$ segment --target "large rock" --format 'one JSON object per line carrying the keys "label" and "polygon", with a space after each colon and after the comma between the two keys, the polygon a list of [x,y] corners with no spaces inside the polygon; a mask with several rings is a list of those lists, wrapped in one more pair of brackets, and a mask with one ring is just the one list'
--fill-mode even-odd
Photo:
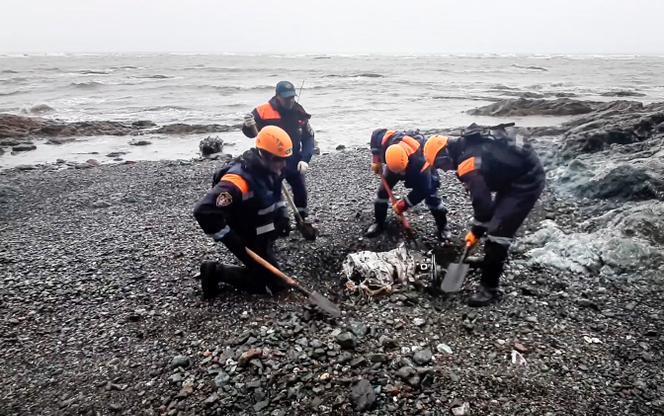
{"label": "large rock", "polygon": [[354,404],[355,409],[360,412],[371,409],[373,407],[376,400],[376,395],[370,382],[365,379],[361,379],[352,387],[351,392],[351,397]]}
{"label": "large rock", "polygon": [[589,153],[603,150],[615,144],[623,145],[646,141],[658,132],[658,127],[664,120],[664,103],[658,103],[645,107],[640,103],[628,101],[615,101],[598,107],[596,112],[566,123],[562,127],[568,130],[563,137],[561,156],[568,158],[574,157],[581,153]]}
{"label": "large rock", "polygon": [[523,238],[515,249],[524,251],[529,259],[529,263],[547,266],[579,273],[595,273],[609,270],[614,273],[633,272],[643,269],[653,270],[661,267],[664,257],[664,253],[647,239],[632,235],[626,236],[620,228],[600,227],[593,231],[567,233],[558,227],[556,223],[550,220],[545,220],[538,231]]}
{"label": "large rock", "polygon": [[203,157],[204,156],[209,156],[209,155],[222,152],[224,143],[223,140],[218,137],[209,136],[199,142],[199,149]]}
{"label": "large rock", "polygon": [[178,134],[182,135],[193,134],[200,134],[220,132],[226,132],[238,129],[242,125],[234,126],[214,124],[206,125],[192,125],[180,123],[166,125],[154,130],[154,133],[163,134]]}
{"label": "large rock", "polygon": [[492,104],[477,108],[468,111],[469,114],[480,116],[519,116],[542,115],[562,116],[586,114],[591,112],[598,108],[601,104],[600,102],[587,101],[583,101],[566,98],[560,98],[551,100],[547,99],[539,99],[520,98],[516,99],[507,99]]}

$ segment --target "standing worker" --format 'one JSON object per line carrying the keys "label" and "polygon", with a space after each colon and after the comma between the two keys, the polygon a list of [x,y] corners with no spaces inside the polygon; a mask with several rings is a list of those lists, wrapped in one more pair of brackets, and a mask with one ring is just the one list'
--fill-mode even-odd
{"label": "standing worker", "polygon": [[273,293],[284,288],[283,284],[261,265],[255,262],[246,251],[247,247],[278,268],[273,246],[275,239],[280,236],[287,236],[291,229],[285,205],[281,198],[282,178],[282,171],[292,153],[292,143],[287,133],[281,128],[274,126],[267,126],[257,134],[255,146],[215,173],[212,188],[195,206],[194,215],[202,230],[216,241],[224,244],[246,267],[220,264],[216,262],[208,261],[202,263],[200,273],[203,297],[208,299],[217,295],[219,283],[225,283],[252,293]]}
{"label": "standing worker", "polygon": [[[424,146],[424,154],[427,163],[424,170],[456,170],[456,175],[469,192],[474,212],[474,219],[470,230],[465,237],[468,246],[473,247],[483,235],[488,235],[484,248],[485,256],[482,265],[481,285],[469,300],[469,306],[485,306],[500,300],[499,282],[513,237],[534,206],[544,188],[545,175],[541,162],[531,146],[509,136],[503,126],[495,126],[493,135],[484,134],[484,130],[473,122],[459,139],[452,139],[438,135],[431,137]],[[491,192],[496,192],[495,199],[492,198]]]}
{"label": "standing worker", "polygon": [[[391,189],[402,179],[406,187],[411,189],[410,193],[404,198],[399,200],[393,207],[396,213],[400,214],[424,200],[436,222],[438,239],[445,240],[449,238],[447,227],[446,208],[437,193],[439,185],[439,178],[436,171],[422,171],[425,161],[422,151],[425,138],[416,131],[393,131],[382,128],[374,131],[371,136],[372,163],[371,168],[374,173],[383,176]],[[366,232],[366,237],[375,237],[383,231],[388,209],[388,193],[381,182],[374,205],[375,221]]]}
{"label": "standing worker", "polygon": [[308,168],[315,148],[314,132],[309,122],[311,115],[307,113],[301,105],[295,101],[296,93],[295,88],[291,82],[281,81],[276,84],[275,95],[267,102],[258,106],[249,114],[245,116],[242,130],[246,137],[254,138],[263,127],[270,125],[278,126],[287,132],[293,143],[293,154],[288,158],[284,172],[284,178],[292,188],[294,203],[303,219],[308,216],[307,203],[307,193],[304,175]]}

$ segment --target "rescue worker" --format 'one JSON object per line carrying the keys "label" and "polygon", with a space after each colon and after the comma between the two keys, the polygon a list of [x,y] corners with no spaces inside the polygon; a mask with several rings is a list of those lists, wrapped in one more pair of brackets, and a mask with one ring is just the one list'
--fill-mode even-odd
{"label": "rescue worker", "polygon": [[248,255],[245,249],[248,248],[278,268],[272,245],[277,237],[288,235],[291,229],[285,203],[281,200],[282,172],[292,152],[292,143],[288,134],[281,128],[274,126],[265,126],[256,137],[255,148],[250,149],[215,173],[212,188],[195,206],[194,215],[202,230],[215,241],[220,242],[243,263],[245,267],[221,264],[210,261],[202,262],[200,273],[203,297],[207,299],[214,297],[218,292],[218,284],[222,282],[252,293],[273,293],[284,288],[280,281]]}
{"label": "rescue worker", "polygon": [[[472,248],[486,233],[485,254],[482,264],[481,284],[478,289],[470,298],[468,304],[472,306],[486,306],[500,299],[499,282],[508,254],[508,250],[517,231],[535,204],[543,190],[545,182],[545,173],[538,157],[530,145],[521,143],[522,139],[510,137],[503,126],[492,127],[493,135],[484,134],[484,129],[473,123],[464,132],[461,138],[453,139],[439,135],[432,136],[424,145],[424,154],[427,163],[425,169],[456,170],[456,174],[469,193],[474,211],[474,218],[470,230],[465,237],[466,243]],[[496,198],[491,198],[494,191]]]}
{"label": "rescue worker", "polygon": [[315,148],[314,132],[309,122],[311,115],[307,113],[301,105],[295,101],[296,93],[294,85],[287,81],[281,81],[276,84],[275,95],[266,103],[259,105],[249,114],[245,116],[242,130],[245,136],[252,138],[265,126],[270,125],[278,126],[287,132],[293,143],[293,154],[288,158],[284,174],[284,178],[291,187],[293,194],[293,200],[299,212],[304,220],[308,216],[307,203],[307,193],[304,175],[308,169]]}
{"label": "rescue worker", "polygon": [[[410,193],[404,198],[399,200],[393,207],[396,213],[400,214],[424,200],[436,222],[438,239],[443,240],[450,238],[447,228],[447,211],[437,192],[439,185],[439,178],[436,171],[422,171],[425,161],[422,151],[425,140],[424,136],[415,131],[393,131],[382,128],[373,131],[371,138],[372,163],[371,168],[375,174],[384,176],[391,189],[403,179],[405,187],[411,189]],[[388,209],[388,194],[381,181],[374,205],[375,221],[366,232],[366,237],[375,237],[383,231]]]}

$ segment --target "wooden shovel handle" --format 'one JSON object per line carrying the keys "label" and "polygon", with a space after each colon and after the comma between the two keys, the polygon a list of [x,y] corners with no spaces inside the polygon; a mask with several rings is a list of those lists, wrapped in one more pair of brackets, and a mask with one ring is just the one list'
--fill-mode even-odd
{"label": "wooden shovel handle", "polygon": [[[382,184],[385,189],[387,193],[394,210],[394,204],[396,203],[396,199],[391,189],[384,176],[381,175]],[[411,226],[408,220],[403,213],[397,214],[400,219],[404,228],[410,232]]]}
{"label": "wooden shovel handle", "polygon": [[251,258],[285,282],[290,286],[295,287],[299,287],[298,283],[292,278],[287,275],[281,271],[264,259],[254,252],[248,248],[245,248],[246,252]]}

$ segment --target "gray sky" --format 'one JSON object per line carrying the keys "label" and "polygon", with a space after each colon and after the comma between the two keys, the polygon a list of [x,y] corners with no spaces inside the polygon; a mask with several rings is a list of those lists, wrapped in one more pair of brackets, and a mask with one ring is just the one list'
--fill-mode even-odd
{"label": "gray sky", "polygon": [[581,53],[664,54],[664,0],[421,0],[400,1],[388,0],[225,0],[2,0],[2,21],[0,25],[0,52],[135,52],[342,53],[420,54],[431,53]]}

